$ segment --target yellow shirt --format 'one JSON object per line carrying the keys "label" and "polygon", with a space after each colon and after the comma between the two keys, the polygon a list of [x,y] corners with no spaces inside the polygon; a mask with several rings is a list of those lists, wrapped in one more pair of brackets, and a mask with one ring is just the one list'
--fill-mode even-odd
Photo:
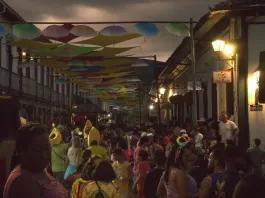
{"label": "yellow shirt", "polygon": [[117,177],[114,181],[115,184],[119,187],[121,195],[122,194],[128,194],[129,190],[129,181],[125,182],[120,180],[122,179],[128,178],[128,170],[127,172],[129,165],[130,167],[130,163],[128,162],[127,161],[122,164],[121,164],[117,161],[115,161],[112,166],[117,176]]}

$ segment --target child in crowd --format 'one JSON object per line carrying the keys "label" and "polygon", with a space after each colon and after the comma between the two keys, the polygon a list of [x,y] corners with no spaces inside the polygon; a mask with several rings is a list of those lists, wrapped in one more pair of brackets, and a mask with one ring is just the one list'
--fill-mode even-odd
{"label": "child in crowd", "polygon": [[138,198],[145,198],[144,191],[144,182],[146,174],[149,172],[150,168],[150,166],[148,160],[148,152],[144,150],[140,150],[137,154],[137,158],[136,175],[136,180],[133,186],[133,190],[135,190],[137,189],[138,194]]}
{"label": "child in crowd", "polygon": [[114,161],[112,166],[117,176],[117,177],[114,181],[114,183],[118,186],[120,190],[121,198],[127,198],[129,193],[129,181],[133,174],[131,165],[130,164],[125,158],[123,150],[118,148],[113,151],[113,159]]}

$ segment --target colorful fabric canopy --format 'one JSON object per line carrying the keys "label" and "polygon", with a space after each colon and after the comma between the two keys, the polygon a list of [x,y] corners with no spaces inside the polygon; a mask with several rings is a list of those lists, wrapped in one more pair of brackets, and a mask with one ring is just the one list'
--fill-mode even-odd
{"label": "colorful fabric canopy", "polygon": [[143,36],[139,34],[131,33],[132,34],[128,34],[121,36],[105,36],[100,34],[97,36],[93,38],[77,42],[75,43],[78,44],[86,44],[102,46],[104,47],[107,46],[119,43],[133,39]]}

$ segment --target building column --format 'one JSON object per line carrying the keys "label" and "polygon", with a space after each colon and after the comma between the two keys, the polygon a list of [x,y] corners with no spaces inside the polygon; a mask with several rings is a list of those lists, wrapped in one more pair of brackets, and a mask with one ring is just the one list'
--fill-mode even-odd
{"label": "building column", "polygon": [[213,88],[212,87],[213,79],[211,78],[209,78],[207,85],[207,98],[208,96],[207,101],[208,106],[207,110],[208,108],[207,116],[208,118],[212,118],[213,116],[213,103],[212,90]]}
{"label": "building column", "polygon": [[184,105],[184,117],[183,120],[184,118],[184,122],[187,116],[188,116],[187,107],[187,103],[185,101],[183,107]]}
{"label": "building column", "polygon": [[[217,86],[217,111],[218,121],[219,119],[220,114],[222,111],[226,111],[227,109],[226,92],[226,83],[218,83]],[[225,63],[226,65],[226,63],[222,61],[218,61],[218,69],[221,70],[226,70]]]}
{"label": "building column", "polygon": [[204,103],[203,98],[204,90],[203,89],[200,91],[198,91],[199,97],[199,118],[198,119],[205,117],[204,116]]}

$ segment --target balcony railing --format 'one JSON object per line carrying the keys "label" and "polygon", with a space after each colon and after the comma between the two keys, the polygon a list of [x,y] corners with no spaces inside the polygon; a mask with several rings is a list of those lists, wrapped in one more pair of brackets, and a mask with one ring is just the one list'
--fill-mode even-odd
{"label": "balcony railing", "polygon": [[[20,81],[20,77],[17,73],[12,73],[11,79],[12,83],[12,90],[19,92],[22,91],[22,93],[25,93],[31,95],[32,97],[36,97],[37,96],[40,100],[43,99],[49,102],[50,98],[50,90],[52,95],[51,100],[52,98],[51,102],[56,104],[65,105],[70,105],[71,101],[71,97],[60,94],[53,90],[51,90],[46,86],[38,83],[37,84],[35,80],[28,78],[24,76],[22,78],[22,90],[20,90],[20,86],[19,81]],[[5,68],[0,67],[0,86],[7,87],[9,87],[9,71]],[[36,88],[37,85],[37,90]]]}

